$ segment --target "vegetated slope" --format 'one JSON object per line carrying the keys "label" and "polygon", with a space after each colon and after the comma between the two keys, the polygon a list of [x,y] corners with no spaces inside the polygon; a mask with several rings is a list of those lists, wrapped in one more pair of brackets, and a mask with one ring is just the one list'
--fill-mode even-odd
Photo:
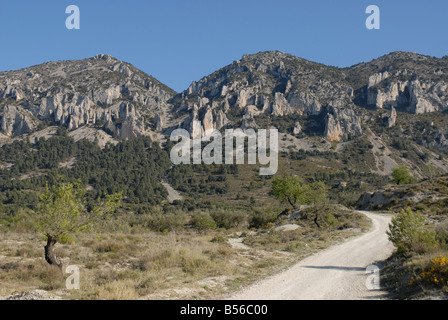
{"label": "vegetated slope", "polygon": [[448,217],[448,177],[444,176],[430,179],[426,179],[417,183],[398,185],[389,185],[382,189],[366,193],[361,196],[356,204],[358,209],[365,210],[387,210],[395,212],[399,212],[407,208],[411,208],[416,211],[420,211],[428,217],[432,222],[444,222]]}
{"label": "vegetated slope", "polygon": [[[241,128],[264,128],[275,127],[282,133],[280,142],[285,158],[298,159],[313,151],[322,163],[311,170],[313,174],[338,174],[343,170],[347,175],[350,171],[388,177],[394,167],[404,164],[419,178],[425,177],[432,171],[442,174],[447,172],[446,153],[448,149],[447,128],[448,115],[447,111],[448,101],[446,97],[448,61],[445,57],[441,59],[407,52],[394,52],[372,61],[341,69],[309,61],[282,52],[270,51],[246,56],[192,84],[189,88],[169,101],[174,107],[173,118],[179,119],[174,128],[179,124],[194,135],[203,134],[210,129]],[[325,160],[338,157],[342,160],[334,162]],[[344,178],[338,181],[345,186]],[[283,163],[281,169],[287,169]]]}
{"label": "vegetated slope", "polygon": [[382,271],[382,281],[389,291],[392,299],[446,299],[448,288],[448,188],[447,176],[443,177],[435,177],[415,183],[400,185],[395,185],[362,195],[357,204],[359,208],[365,209],[387,211],[395,213],[395,217],[391,224],[389,237],[396,247],[393,255],[388,258]]}
{"label": "vegetated slope", "polygon": [[[173,128],[183,127],[194,133],[203,133],[209,129],[274,127],[280,130],[280,164],[278,174],[296,174],[308,180],[325,180],[332,188],[333,197],[352,205],[363,191],[373,190],[386,184],[394,167],[404,163],[417,178],[448,172],[446,156],[448,148],[447,129],[448,122],[446,88],[447,60],[404,52],[395,52],[369,62],[342,69],[313,62],[277,51],[268,51],[246,56],[192,84],[187,90],[179,94],[129,64],[107,55],[100,55],[86,60],[53,62],[20,70],[0,73],[0,145],[29,137],[32,143],[39,136],[52,137],[48,125],[64,126],[75,139],[87,138],[104,147],[111,137],[126,139],[149,135],[155,140],[166,141],[159,133],[169,134]],[[224,198],[246,206],[249,201],[259,202],[270,198],[256,189],[269,190],[269,177],[260,178],[252,166],[241,166],[238,173],[234,167],[206,169],[192,166],[188,169],[173,168],[169,173],[171,184],[193,198],[211,201]],[[5,170],[15,163],[4,161],[1,165]]]}
{"label": "vegetated slope", "polygon": [[0,163],[8,163],[0,169],[0,184],[1,210],[3,214],[14,214],[25,208],[32,208],[38,203],[38,194],[42,192],[47,184],[52,186],[61,178],[68,181],[78,181],[87,187],[89,199],[93,199],[117,192],[123,192],[125,207],[129,210],[138,213],[146,212],[148,206],[160,204],[166,199],[168,193],[161,183],[171,166],[171,162],[166,151],[162,150],[158,143],[152,141],[150,137],[143,136],[116,144],[108,144],[103,150],[95,143],[83,139],[76,142],[63,131],[48,139],[40,139],[34,143],[19,140],[0,148]]}

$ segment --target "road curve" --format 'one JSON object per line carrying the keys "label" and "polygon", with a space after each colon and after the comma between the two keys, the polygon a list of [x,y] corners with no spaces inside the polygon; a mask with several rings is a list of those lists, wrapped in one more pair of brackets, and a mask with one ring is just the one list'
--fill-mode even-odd
{"label": "road curve", "polygon": [[372,227],[370,231],[358,237],[350,239],[343,243],[329,248],[317,254],[304,259],[287,270],[253,285],[227,298],[229,300],[351,300],[374,299],[384,299],[386,293],[380,290],[367,289],[366,281],[371,274],[366,274],[366,268],[374,263],[388,258],[393,250],[393,246],[388,240],[386,231],[391,220],[391,215],[361,212],[372,220]]}

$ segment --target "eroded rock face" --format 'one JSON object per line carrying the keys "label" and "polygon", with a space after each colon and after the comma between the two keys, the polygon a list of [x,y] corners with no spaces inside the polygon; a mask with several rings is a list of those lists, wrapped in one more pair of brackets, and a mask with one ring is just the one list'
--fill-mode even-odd
{"label": "eroded rock face", "polygon": [[[397,111],[417,114],[448,110],[448,58],[441,59],[403,52],[393,53],[369,62],[342,69],[311,62],[282,52],[270,51],[246,56],[190,85],[188,89],[179,94],[127,63],[118,60],[108,55],[102,55],[79,61],[53,62],[21,70],[0,73],[0,134],[8,136],[20,135],[33,130],[45,121],[75,130],[85,125],[103,126],[104,130],[119,138],[127,139],[152,132],[167,133],[173,128],[182,127],[197,135],[204,135],[207,131],[229,127],[254,128],[267,123],[266,117],[288,120],[288,116],[297,116],[304,120],[310,120],[325,138],[332,141],[344,141],[363,134],[362,120],[366,114],[364,108],[389,109],[391,113],[384,125],[392,128],[397,122]],[[309,131],[296,124],[291,130],[295,134]],[[444,130],[439,139],[442,145],[446,138]]]}
{"label": "eroded rock face", "polygon": [[393,106],[392,108],[390,117],[388,117],[388,127],[391,128],[396,124],[397,118],[397,112],[395,108]]}
{"label": "eroded rock face", "polygon": [[74,130],[82,126],[103,124],[105,129],[113,133],[116,137],[126,139],[145,134],[152,130],[161,129],[160,124],[151,128],[146,123],[157,115],[162,123],[168,106],[166,101],[174,96],[175,92],[151,77],[140,71],[131,65],[107,55],[99,55],[93,58],[77,61],[53,62],[21,70],[0,73],[0,110],[3,105],[1,117],[1,129],[4,134],[11,136],[20,135],[36,128],[39,123],[46,121],[66,127],[70,130]]}
{"label": "eroded rock face", "polygon": [[326,125],[324,135],[329,141],[340,141],[343,134],[343,131],[338,121],[337,122],[332,114],[328,114],[326,117]]}
{"label": "eroded rock face", "polygon": [[[256,127],[256,116],[263,114],[274,117],[285,117],[296,114],[306,116],[315,116],[331,111],[333,114],[326,132],[326,137],[337,140],[344,139],[351,135],[355,135],[361,133],[360,120],[357,114],[344,110],[356,107],[352,101],[353,95],[353,89],[342,81],[342,75],[337,75],[338,69],[315,63],[280,52],[265,52],[253,55],[246,55],[241,59],[203,79],[197,82],[193,82],[189,89],[175,97],[171,102],[175,110],[180,113],[196,110],[198,115],[195,119],[199,120],[204,128],[211,128],[220,129],[227,124],[234,127],[239,125],[243,128]],[[185,128],[191,128],[192,117],[188,117],[181,126]],[[239,119],[228,114],[240,114]],[[336,73],[336,78],[341,77],[337,82],[333,77]],[[330,121],[321,116],[322,121]],[[301,128],[296,128],[295,132],[300,132]],[[219,119],[228,119],[225,121],[216,121]]]}
{"label": "eroded rock face", "polygon": [[37,125],[35,120],[30,112],[21,108],[17,106],[11,105],[7,105],[4,107],[3,114],[0,124],[0,128],[3,133],[8,136],[19,135],[35,129]]}
{"label": "eroded rock face", "polygon": [[373,106],[379,109],[384,108],[395,108],[400,111],[416,114],[438,111],[443,111],[448,109],[448,57],[438,58],[407,52],[394,52],[367,63],[363,63],[346,69],[347,73],[357,81],[359,87],[365,85],[361,82],[368,76],[368,80],[365,86],[364,97],[366,101],[367,105]]}
{"label": "eroded rock face", "polygon": [[201,116],[199,114],[199,107],[195,106],[191,115],[179,125],[181,127],[189,131],[192,137],[204,136],[207,133],[209,133],[214,130],[219,130],[225,126],[229,122],[224,112],[221,110],[212,109],[210,106],[206,107],[205,113]]}
{"label": "eroded rock face", "polygon": [[377,109],[386,108],[400,108],[410,113],[419,114],[437,111],[443,111],[448,109],[448,83],[440,82],[433,82],[421,80],[403,81],[396,80],[391,82],[387,81],[381,87],[370,87],[368,93],[368,104],[375,105]]}

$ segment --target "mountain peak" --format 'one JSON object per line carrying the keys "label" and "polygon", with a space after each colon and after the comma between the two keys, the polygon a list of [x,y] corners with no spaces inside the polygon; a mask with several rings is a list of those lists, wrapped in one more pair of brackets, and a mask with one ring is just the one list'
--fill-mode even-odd
{"label": "mountain peak", "polygon": [[91,58],[91,60],[103,60],[109,63],[112,62],[119,62],[120,60],[108,54],[99,54]]}

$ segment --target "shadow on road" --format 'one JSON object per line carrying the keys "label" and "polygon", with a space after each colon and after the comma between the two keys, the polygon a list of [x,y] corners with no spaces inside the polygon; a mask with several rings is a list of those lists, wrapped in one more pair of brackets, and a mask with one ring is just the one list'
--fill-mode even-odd
{"label": "shadow on road", "polygon": [[355,267],[350,267],[332,266],[304,266],[304,268],[319,269],[337,270],[352,271],[365,271],[366,269],[367,268]]}

